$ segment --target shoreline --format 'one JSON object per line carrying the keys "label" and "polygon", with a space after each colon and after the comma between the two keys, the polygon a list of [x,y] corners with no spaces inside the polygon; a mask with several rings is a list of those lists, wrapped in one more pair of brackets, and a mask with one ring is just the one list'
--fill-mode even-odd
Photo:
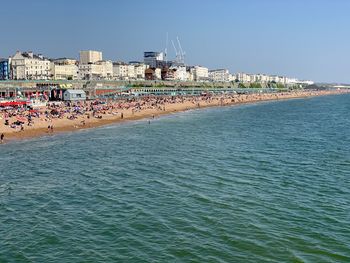
{"label": "shoreline", "polygon": [[[39,125],[32,127],[26,127],[24,131],[12,130],[3,131],[4,127],[3,123],[0,124],[0,132],[3,132],[5,136],[4,144],[13,141],[38,137],[40,137],[68,132],[72,132],[84,129],[91,129],[112,124],[135,120],[145,119],[158,117],[162,115],[167,115],[173,113],[196,109],[215,107],[223,107],[246,104],[261,102],[293,99],[314,97],[321,96],[338,95],[350,93],[348,90],[337,90],[333,91],[310,91],[281,93],[262,94],[236,95],[232,97],[215,97],[211,102],[201,101],[195,103],[187,101],[182,103],[164,104],[164,110],[156,109],[145,109],[138,112],[134,112],[129,109],[119,111],[118,114],[106,114],[100,119],[93,118],[89,119],[82,117],[72,120],[61,119],[53,120],[49,122],[45,121],[39,122]],[[47,127],[50,122],[54,127],[54,131],[50,132]],[[80,123],[83,121],[84,125]]]}

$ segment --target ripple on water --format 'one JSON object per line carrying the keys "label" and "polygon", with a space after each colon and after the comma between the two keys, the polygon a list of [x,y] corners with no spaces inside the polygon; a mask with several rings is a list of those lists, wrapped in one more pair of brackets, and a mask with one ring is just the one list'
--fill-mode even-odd
{"label": "ripple on water", "polygon": [[135,262],[350,262],[350,256],[350,177],[350,145],[348,109],[349,95],[244,105],[232,107],[197,110],[161,117],[149,125],[143,120],[53,136],[16,142],[1,146],[0,157],[0,262]]}

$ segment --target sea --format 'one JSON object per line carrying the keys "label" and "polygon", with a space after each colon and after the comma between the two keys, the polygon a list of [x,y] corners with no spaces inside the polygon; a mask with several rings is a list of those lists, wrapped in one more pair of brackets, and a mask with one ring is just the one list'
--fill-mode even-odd
{"label": "sea", "polygon": [[150,119],[132,121],[96,128],[18,141],[12,141],[0,146],[0,262],[350,262],[350,94],[275,101],[186,111]]}

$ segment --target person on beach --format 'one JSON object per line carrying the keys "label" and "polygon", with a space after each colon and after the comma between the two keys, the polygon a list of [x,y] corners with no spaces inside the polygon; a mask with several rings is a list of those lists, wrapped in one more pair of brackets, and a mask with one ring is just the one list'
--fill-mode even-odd
{"label": "person on beach", "polygon": [[4,141],[4,137],[5,137],[3,132],[0,136],[0,143],[3,143]]}
{"label": "person on beach", "polygon": [[124,117],[122,112],[121,115],[121,119],[125,118]]}
{"label": "person on beach", "polygon": [[53,132],[53,128],[54,130],[53,126],[52,124],[50,128],[52,134]]}

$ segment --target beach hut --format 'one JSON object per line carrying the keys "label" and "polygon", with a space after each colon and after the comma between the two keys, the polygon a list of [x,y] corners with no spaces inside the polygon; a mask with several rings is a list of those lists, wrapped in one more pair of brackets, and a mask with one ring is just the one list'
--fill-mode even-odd
{"label": "beach hut", "polygon": [[63,100],[66,101],[85,101],[86,99],[86,95],[85,91],[81,90],[79,90],[67,89],[63,94]]}

